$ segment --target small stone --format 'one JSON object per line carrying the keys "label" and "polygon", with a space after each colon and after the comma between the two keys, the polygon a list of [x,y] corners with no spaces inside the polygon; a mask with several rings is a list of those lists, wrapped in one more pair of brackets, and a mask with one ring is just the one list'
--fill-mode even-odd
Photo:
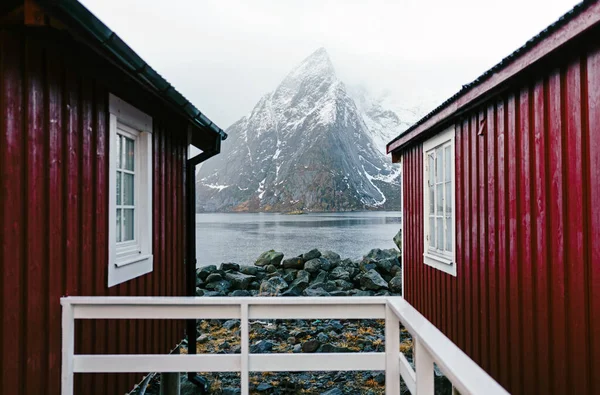
{"label": "small stone", "polygon": [[378,290],[383,288],[388,289],[388,284],[381,276],[378,272],[372,269],[364,273],[360,280],[361,288],[365,290]]}
{"label": "small stone", "polygon": [[231,287],[231,283],[225,280],[221,280],[219,281],[211,282],[206,285],[206,289],[213,291],[216,291],[220,293],[228,293]]}
{"label": "small stone", "polygon": [[205,281],[208,276],[217,270],[217,269],[216,265],[209,265],[202,268],[198,271],[198,277],[204,281]]}
{"label": "small stone", "polygon": [[337,290],[335,291],[331,291],[330,294],[332,296],[348,296],[348,291]]}
{"label": "small stone", "polygon": [[302,342],[301,348],[302,352],[309,353],[314,353],[319,348],[321,344],[318,340],[309,340],[303,343]]}
{"label": "small stone", "polygon": [[273,388],[275,388],[270,384],[265,382],[261,382],[256,388],[256,389],[258,392],[262,392],[267,391]]}
{"label": "small stone", "polygon": [[259,268],[255,266],[240,266],[240,267],[239,271],[244,274],[249,275],[253,275],[253,276],[257,274],[259,270]]}
{"label": "small stone", "polygon": [[233,320],[227,320],[223,325],[224,328],[228,330],[230,330],[232,329],[240,326],[240,322],[241,321],[232,319]]}
{"label": "small stone", "polygon": [[402,252],[402,228],[400,228],[398,232],[394,237],[393,240],[396,245],[397,246],[400,253]]}
{"label": "small stone", "polygon": [[196,291],[196,296],[204,296],[205,291],[199,288],[197,288]]}
{"label": "small stone", "polygon": [[252,353],[266,353],[272,351],[273,345],[274,344],[270,341],[266,340],[259,340],[259,341],[252,345],[251,344],[250,351]]}
{"label": "small stone", "polygon": [[280,252],[276,252],[275,250],[270,250],[261,254],[255,263],[256,266],[266,266],[270,264],[275,266],[279,266],[283,258],[284,254]]}
{"label": "small stone", "polygon": [[202,344],[208,342],[210,340],[210,336],[206,334],[202,334],[196,339],[197,343],[198,343]]}
{"label": "small stone", "polygon": [[266,266],[266,272],[269,273],[273,273],[277,272],[277,267],[274,265],[270,264]]}
{"label": "small stone", "polygon": [[247,290],[236,290],[230,293],[232,294],[229,294],[233,297],[246,297],[251,296],[251,292],[250,292]]}
{"label": "small stone", "polygon": [[373,292],[372,291],[364,290],[360,290],[353,295],[355,296],[373,296]]}
{"label": "small stone", "polygon": [[295,258],[291,258],[283,260],[282,264],[283,268],[287,268],[294,269],[302,270],[304,268],[304,264],[305,260],[300,257],[293,257]]}
{"label": "small stone", "polygon": [[322,254],[321,253],[318,249],[313,249],[308,252],[303,254],[302,257],[305,261],[308,261],[317,258],[321,257]]}
{"label": "small stone", "polygon": [[321,331],[317,336],[317,340],[322,343],[326,343],[329,339],[328,335],[322,332]]}
{"label": "small stone", "polygon": [[306,296],[316,296],[320,297],[327,296],[331,296],[329,293],[322,288],[308,288],[303,291],[303,295]]}
{"label": "small stone", "polygon": [[221,390],[221,394],[224,395],[236,395],[241,394],[241,390],[240,388],[230,387],[225,387]]}
{"label": "small stone", "polygon": [[293,348],[293,353],[298,353],[302,352],[302,345],[300,344],[295,344]]}
{"label": "small stone", "polygon": [[334,388],[325,392],[323,392],[319,395],[343,395],[343,391],[338,388]]}
{"label": "small stone", "polygon": [[206,281],[208,283],[215,282],[223,280],[223,277],[218,273],[211,273],[211,274],[207,276]]}
{"label": "small stone", "polygon": [[400,264],[396,266],[392,266],[391,271],[390,269],[390,273],[394,278],[394,276],[401,275],[402,272]]}
{"label": "small stone", "polygon": [[389,281],[389,287],[390,291],[394,293],[401,294],[402,292],[402,279],[401,275],[398,275],[394,277]]}
{"label": "small stone", "polygon": [[235,271],[239,271],[240,267],[240,265],[236,263],[221,263],[219,270],[224,271],[230,271],[228,270]]}
{"label": "small stone", "polygon": [[204,291],[204,295],[202,296],[208,297],[221,296],[221,293],[217,291]]}

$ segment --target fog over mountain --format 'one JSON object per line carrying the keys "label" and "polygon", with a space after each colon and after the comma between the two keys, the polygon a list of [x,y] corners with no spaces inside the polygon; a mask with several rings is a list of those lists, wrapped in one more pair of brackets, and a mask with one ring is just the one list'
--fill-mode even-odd
{"label": "fog over mountain", "polygon": [[312,54],[286,76],[275,90],[263,96],[248,115],[235,122],[227,131],[229,138],[223,145],[223,152],[203,165],[197,177],[197,207],[199,211],[339,211],[373,209],[398,209],[400,201],[399,187],[401,178],[399,166],[391,164],[390,158],[385,156],[385,143],[408,125],[395,113],[384,108],[381,100],[372,99],[366,91],[359,87],[348,88],[338,77],[325,49],[321,48]]}

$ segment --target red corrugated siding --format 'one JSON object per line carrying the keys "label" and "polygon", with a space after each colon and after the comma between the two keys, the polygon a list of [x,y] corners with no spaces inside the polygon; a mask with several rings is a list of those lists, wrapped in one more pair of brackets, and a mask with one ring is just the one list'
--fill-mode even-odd
{"label": "red corrugated siding", "polygon": [[[2,325],[0,329],[0,394],[60,393],[61,338],[59,298],[64,295],[184,295],[184,211],[183,164],[186,158],[186,125],[165,109],[150,112],[154,119],[154,245],[154,272],[112,288],[107,288],[107,245],[108,93],[120,88],[90,74],[80,60],[81,55],[100,63],[91,52],[82,54],[79,46],[59,35],[17,29],[0,31],[0,222],[0,281]],[[76,353],[167,353],[183,336],[184,321],[131,321],[99,320],[77,322]],[[99,375],[76,375],[76,393],[100,394],[125,392],[141,379],[141,374]],[[63,40],[59,44],[46,37]]]}
{"label": "red corrugated siding", "polygon": [[512,393],[589,394],[600,392],[600,376],[594,373],[600,368],[600,207],[600,68],[600,49],[576,49],[552,68],[512,87],[466,114],[456,124],[457,278],[423,265],[422,147],[418,142],[402,151],[404,182],[404,251],[406,298],[429,319]]}

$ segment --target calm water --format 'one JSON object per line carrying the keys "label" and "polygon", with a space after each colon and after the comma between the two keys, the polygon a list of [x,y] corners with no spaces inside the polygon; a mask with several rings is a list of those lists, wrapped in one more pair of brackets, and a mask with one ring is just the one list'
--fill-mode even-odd
{"label": "calm water", "polygon": [[351,213],[321,213],[298,215],[289,215],[269,213],[248,214],[244,213],[227,214],[223,213],[197,214],[197,252],[198,266],[202,266],[224,262],[235,262],[241,264],[252,264],[262,252],[271,249],[283,252],[286,257],[296,256],[314,248],[337,252],[343,258],[359,259],[372,248],[394,248],[393,237],[401,227],[400,212],[353,212]]}

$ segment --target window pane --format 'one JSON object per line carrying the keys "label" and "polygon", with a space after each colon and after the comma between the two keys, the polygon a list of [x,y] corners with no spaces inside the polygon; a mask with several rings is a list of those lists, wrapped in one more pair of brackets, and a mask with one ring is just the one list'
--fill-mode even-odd
{"label": "window pane", "polygon": [[452,214],[452,198],[451,194],[452,190],[452,184],[448,181],[445,185],[445,211],[446,215],[448,215]]}
{"label": "window pane", "polygon": [[444,184],[437,184],[435,188],[436,188],[436,214],[439,215],[443,215],[443,194]]}
{"label": "window pane", "polygon": [[124,169],[129,170],[133,171],[134,169],[134,142],[133,140],[128,138],[124,138],[125,142],[124,163]]}
{"label": "window pane", "polygon": [[443,151],[441,147],[437,148],[436,149],[436,172],[435,179],[436,183],[444,181],[443,180],[443,166],[444,162],[443,157]]}
{"label": "window pane", "polygon": [[126,173],[123,173],[123,205],[134,205],[134,175]]}
{"label": "window pane", "polygon": [[119,171],[117,171],[116,182],[116,203],[117,205],[121,205],[122,187],[122,173]]}
{"label": "window pane", "polygon": [[134,209],[123,209],[123,241],[127,241],[134,240]]}
{"label": "window pane", "polygon": [[435,164],[434,157],[433,153],[429,153],[428,156],[428,171],[429,181],[429,185],[433,185],[435,181],[434,182]]}
{"label": "window pane", "polygon": [[435,217],[430,215],[429,220],[429,246],[433,248],[435,248],[435,233],[436,235],[435,228]]}
{"label": "window pane", "polygon": [[445,224],[445,241],[446,245],[445,250],[449,252],[452,252],[452,218],[450,217],[446,217]]}
{"label": "window pane", "polygon": [[434,186],[430,186],[428,189],[429,198],[429,212],[430,214],[434,214],[435,211],[434,210],[435,199],[434,192]]}
{"label": "window pane", "polygon": [[451,146],[449,145],[445,147],[445,151],[444,155],[445,163],[444,168],[445,166],[445,181],[447,182],[451,180],[451,151],[450,153]]}
{"label": "window pane", "polygon": [[437,217],[436,220],[436,245],[437,249],[442,250],[444,249],[444,244],[443,239],[444,235],[443,234],[444,231],[443,226],[443,217]]}
{"label": "window pane", "polygon": [[117,162],[116,165],[117,169],[121,168],[122,150],[122,136],[117,134],[116,149]]}
{"label": "window pane", "polygon": [[117,209],[116,222],[116,240],[117,242],[121,242],[122,241],[121,232],[121,223],[122,211],[121,209]]}

